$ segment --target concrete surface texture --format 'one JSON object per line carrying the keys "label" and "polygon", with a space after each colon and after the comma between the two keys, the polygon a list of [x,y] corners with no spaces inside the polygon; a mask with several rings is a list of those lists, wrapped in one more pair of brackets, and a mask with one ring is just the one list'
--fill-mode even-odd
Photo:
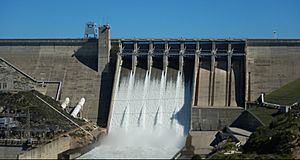
{"label": "concrete surface texture", "polygon": [[[203,53],[208,54],[199,57],[199,68],[195,69],[194,102],[194,106],[206,107],[209,106],[217,107],[232,106],[239,106],[243,107],[246,101],[253,101],[263,92],[268,93],[293,80],[300,77],[300,39],[265,39],[227,40],[217,39],[213,40],[203,39],[195,39],[185,40],[193,43],[186,43],[182,44],[178,39],[110,39],[109,31],[104,26],[100,39],[101,43],[96,39],[13,39],[0,39],[0,56],[31,76],[37,80],[43,80],[60,81],[63,83],[60,100],[70,96],[71,103],[74,107],[83,96],[87,100],[83,108],[83,116],[88,118],[94,121],[98,121],[101,126],[106,126],[108,115],[115,70],[115,62],[107,63],[115,58],[113,57],[120,49],[119,43],[123,44],[126,50],[130,52],[134,50],[134,46],[132,42],[140,42],[135,47],[143,49],[144,54],[149,52],[148,42],[155,48],[154,53],[163,53],[167,42],[172,47],[170,52],[175,53],[181,51],[184,47],[187,53],[195,53],[198,49],[202,49]],[[57,91],[57,86],[48,84],[43,92],[53,97]],[[232,56],[229,63],[228,57],[230,48],[234,49],[232,55],[237,54],[246,50],[246,58],[243,56]],[[215,59],[210,58],[214,53],[216,55]]]}
{"label": "concrete surface texture", "polygon": [[241,136],[251,137],[249,136],[253,133],[246,130],[234,127],[229,127],[230,130],[236,134],[243,135]]}
{"label": "concrete surface texture", "polygon": [[18,91],[31,90],[35,88],[37,88],[35,82],[32,81],[28,78],[24,76],[10,66],[0,59],[0,91],[6,91],[10,90],[11,91]]}
{"label": "concrete surface texture", "polygon": [[247,61],[248,69],[247,73],[248,81],[250,76],[250,92],[249,90],[249,86],[246,88],[248,89],[247,94],[250,95],[250,101],[256,100],[262,92],[268,93],[279,88],[284,85],[300,77],[300,39],[258,39],[254,40],[249,39],[247,42]]}
{"label": "concrete surface texture", "polygon": [[[300,77],[300,39],[249,39],[245,40],[201,39],[110,39],[110,29],[105,27],[100,28],[100,39],[0,39],[0,57],[11,63],[35,79],[45,81],[62,81],[62,88],[60,97],[61,101],[70,96],[71,106],[75,106],[83,96],[86,100],[82,112],[82,116],[96,122],[103,127],[107,127],[107,123],[110,119],[109,115],[113,90],[119,87],[115,79],[116,65],[122,65],[116,62],[118,52],[132,55],[130,59],[123,61],[124,68],[131,70],[138,66],[144,69],[154,67],[165,70],[169,67],[178,70],[187,64],[167,63],[179,58],[179,54],[185,53],[184,58],[195,62],[189,71],[194,77],[192,81],[193,101],[191,106],[191,129],[192,143],[195,148],[195,153],[204,153],[209,151],[208,143],[214,136],[217,130],[235,123],[235,127],[244,126],[250,126],[245,130],[253,129],[261,124],[250,114],[242,111],[246,101],[255,101],[262,92],[268,93]],[[53,97],[58,87],[47,84],[42,92]],[[146,54],[150,53],[161,54],[158,56],[147,56],[147,60],[140,61],[139,53]],[[161,74],[155,75],[153,71],[153,77],[159,77]],[[166,54],[177,54],[170,56]]]}
{"label": "concrete surface texture", "polygon": [[18,159],[56,159],[58,158],[58,154],[70,149],[70,147],[71,137],[63,137],[39,147],[22,153],[18,155]]}
{"label": "concrete surface texture", "polygon": [[215,75],[214,80],[215,78],[214,88],[214,92],[213,90],[214,96],[213,101],[214,101],[213,105],[216,106],[226,106],[226,63],[227,65],[226,61],[220,61],[216,63],[215,71]]}
{"label": "concrete surface texture", "polygon": [[[99,102],[98,117],[97,124],[102,127],[105,128],[107,127],[108,116],[110,108],[112,92],[113,92],[114,74],[115,72],[116,60],[114,57],[116,50],[115,52],[112,48],[111,50],[110,35],[110,28],[107,26],[103,26],[99,27],[99,32],[98,53],[98,67],[99,79],[100,87],[98,93],[100,90],[99,97]],[[110,55],[112,51],[113,55]]]}
{"label": "concrete surface texture", "polygon": [[218,131],[200,131],[202,132],[196,131],[191,131],[190,134],[192,137],[192,146],[194,146],[194,154],[206,154],[210,153],[213,148],[214,147],[210,146],[211,142],[215,139],[215,136]]}
{"label": "concrete surface texture", "polygon": [[210,62],[206,62],[204,61],[200,63],[200,65],[197,76],[197,79],[195,91],[197,96],[196,97],[196,105],[203,106],[209,106],[210,104],[210,80]]}
{"label": "concrete surface texture", "polygon": [[243,56],[240,57],[233,57],[230,59],[230,63],[228,63],[228,59],[225,57],[220,57],[215,59],[215,61],[211,61],[210,58],[200,58],[200,63],[199,68],[195,70],[195,77],[196,75],[195,84],[195,89],[194,87],[195,95],[195,99],[194,106],[203,107],[211,106],[216,107],[223,107],[227,106],[234,107],[245,107],[245,71],[244,60]]}
{"label": "concrete surface texture", "polygon": [[190,129],[193,131],[217,131],[222,129],[226,126],[230,126],[239,116],[243,111],[243,108],[237,107],[206,107],[208,108],[200,107],[192,107],[191,124],[192,128]]}
{"label": "concrete surface texture", "polygon": [[25,152],[23,150],[22,152],[22,147],[14,147],[0,146],[0,155],[1,159],[16,159],[18,158],[18,154]]}

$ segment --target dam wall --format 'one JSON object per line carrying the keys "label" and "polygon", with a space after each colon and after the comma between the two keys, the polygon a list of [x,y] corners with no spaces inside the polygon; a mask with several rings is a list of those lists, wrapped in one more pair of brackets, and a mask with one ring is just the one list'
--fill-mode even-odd
{"label": "dam wall", "polygon": [[246,93],[247,101],[255,101],[259,97],[261,93],[269,93],[294,80],[300,77],[300,39],[248,39],[247,42],[247,78],[247,82]]}
{"label": "dam wall", "polygon": [[[68,96],[71,101],[70,106],[75,106],[83,96],[86,100],[80,115],[96,123],[101,127],[107,128],[108,136],[99,147],[82,156],[88,158],[142,158],[160,156],[156,158],[170,158],[182,148],[188,134],[201,135],[201,141],[209,142],[215,133],[226,126],[233,126],[253,131],[262,124],[256,117],[245,109],[246,103],[256,100],[262,92],[269,93],[290,82],[300,77],[300,39],[143,39],[111,39],[109,25],[99,27],[99,39],[0,39],[0,68],[2,72],[0,76],[0,84],[4,81],[10,81],[10,88],[27,88],[17,86],[14,81],[23,77],[31,83],[29,89],[38,85],[39,91],[62,102]],[[43,83],[45,82],[59,82],[57,83]],[[196,140],[192,142],[196,145]]]}
{"label": "dam wall", "polygon": [[64,101],[66,97],[70,98],[70,106],[75,107],[81,98],[85,97],[85,103],[81,111],[80,116],[95,122],[102,127],[106,127],[107,123],[108,114],[112,91],[115,69],[115,61],[114,54],[110,55],[110,51],[114,52],[114,49],[111,49],[110,32],[110,28],[106,26],[99,27],[99,39],[0,39],[0,53],[1,61],[3,61],[12,68],[36,83],[38,82],[40,87],[37,90],[60,101]]}
{"label": "dam wall", "polygon": [[[170,39],[110,39],[110,30],[102,26],[99,39],[0,39],[0,57],[6,61],[38,81],[54,81],[61,82],[61,90],[58,96],[60,101],[70,96],[72,106],[76,105],[83,96],[86,100],[82,112],[82,116],[96,122],[103,127],[107,127],[112,100],[117,85],[116,74],[120,72],[120,77],[128,75],[126,69],[141,73],[141,69],[146,71],[156,67],[164,71],[173,69],[182,72],[187,63],[192,64],[187,71],[192,74],[191,83],[191,106],[192,110],[191,115],[199,108],[208,108],[245,107],[245,102],[256,100],[262,92],[268,93],[282,86],[287,83],[300,77],[300,58],[300,39],[294,39]],[[55,98],[57,93],[58,84],[48,83],[41,90],[45,94]],[[159,80],[160,74],[153,70],[152,74],[156,73]],[[205,114],[212,119],[211,114]],[[123,57],[117,63],[118,58]]]}
{"label": "dam wall", "polygon": [[[155,68],[159,68],[164,71],[170,68],[183,72],[183,68],[188,64],[183,62],[188,60],[190,64],[194,64],[188,71],[192,76],[192,98],[191,103],[196,107],[236,107],[238,106],[243,107],[245,102],[245,86],[244,79],[245,67],[244,63],[245,55],[245,42],[239,39],[235,40],[217,39],[111,39],[109,29],[102,27],[100,32],[99,39],[0,39],[0,56],[13,65],[36,80],[43,81],[58,81],[62,83],[61,91],[59,96],[59,100],[63,100],[69,96],[71,100],[71,106],[75,106],[82,96],[87,99],[82,111],[82,116],[94,121],[103,127],[107,126],[111,103],[111,98],[113,93],[115,73],[118,69],[116,66],[116,61],[118,56],[124,57],[122,65],[134,72],[136,66],[145,70],[150,70],[151,67]],[[53,84],[45,84],[44,93],[54,98],[57,91],[57,86]]]}

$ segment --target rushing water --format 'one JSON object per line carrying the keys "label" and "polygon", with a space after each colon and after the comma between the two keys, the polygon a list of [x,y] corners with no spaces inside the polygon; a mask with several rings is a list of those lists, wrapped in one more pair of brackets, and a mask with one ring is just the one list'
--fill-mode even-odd
{"label": "rushing water", "polygon": [[175,76],[172,80],[167,76],[171,77],[168,72],[160,71],[161,75],[155,78],[150,71],[143,71],[147,73],[136,75],[141,72],[133,73],[132,71],[124,77],[120,77],[118,86],[113,103],[112,116],[109,133],[102,141],[100,145],[80,158],[172,158],[184,145],[189,125],[190,99],[190,86],[189,82],[185,82],[183,73],[172,70]]}

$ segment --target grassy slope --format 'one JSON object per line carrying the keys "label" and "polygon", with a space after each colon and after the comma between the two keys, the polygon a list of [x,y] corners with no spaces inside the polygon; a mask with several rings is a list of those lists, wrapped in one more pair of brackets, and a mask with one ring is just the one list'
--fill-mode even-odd
{"label": "grassy slope", "polygon": [[268,102],[280,104],[285,105],[290,105],[298,101],[300,101],[300,78],[296,80],[289,83],[274,91],[267,95],[266,94],[265,100]]}
{"label": "grassy slope", "polygon": [[277,109],[273,109],[264,107],[251,107],[253,108],[249,108],[248,110],[255,115],[266,125],[270,124],[276,117],[279,114],[275,114],[279,112],[278,111]]}

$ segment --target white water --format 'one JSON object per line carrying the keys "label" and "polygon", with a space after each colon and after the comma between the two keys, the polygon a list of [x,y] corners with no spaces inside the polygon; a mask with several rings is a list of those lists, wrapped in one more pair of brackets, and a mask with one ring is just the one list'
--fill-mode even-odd
{"label": "white water", "polygon": [[139,79],[132,71],[128,77],[122,77],[120,80],[118,89],[115,96],[115,100],[113,101],[112,118],[110,126],[109,134],[102,140],[100,145],[80,158],[171,158],[184,146],[187,132],[189,125],[189,112],[190,102],[189,87],[185,87],[183,75],[179,72],[178,72],[176,80],[171,80],[167,81],[168,74],[162,71],[160,80],[151,78],[151,72],[147,71],[144,79]]}

